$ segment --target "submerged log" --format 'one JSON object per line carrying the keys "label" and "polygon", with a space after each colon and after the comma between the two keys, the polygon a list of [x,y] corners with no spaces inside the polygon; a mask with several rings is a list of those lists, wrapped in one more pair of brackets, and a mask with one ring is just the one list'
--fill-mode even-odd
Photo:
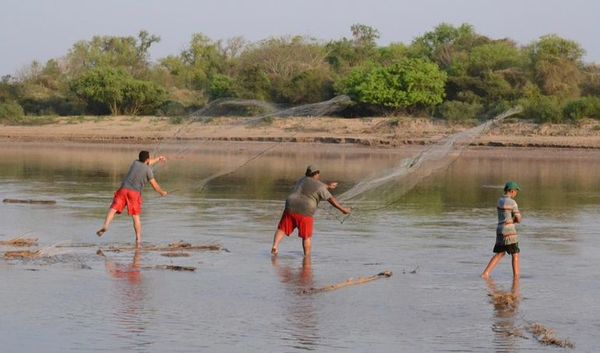
{"label": "submerged log", "polygon": [[166,253],[162,253],[161,256],[168,257],[189,257],[190,255],[189,253],[175,252],[170,252]]}
{"label": "submerged log", "polygon": [[552,330],[538,323],[533,323],[526,327],[526,330],[532,334],[541,344],[548,345],[552,345],[564,348],[574,348],[574,344],[566,339],[561,339],[557,338]]}
{"label": "submerged log", "polygon": [[8,251],[4,253],[4,258],[8,260],[13,259],[35,259],[41,257],[41,251],[37,250],[39,251]]}
{"label": "submerged log", "polygon": [[157,269],[162,270],[181,271],[193,272],[197,269],[196,268],[191,266],[168,265],[155,265],[153,266],[146,266],[141,268],[144,269]]}
{"label": "submerged log", "polygon": [[13,239],[4,241],[0,241],[0,245],[10,246],[17,247],[23,247],[34,246],[38,245],[38,239],[36,238],[17,238]]}
{"label": "submerged log", "polygon": [[23,199],[4,199],[3,202],[6,203],[12,203],[31,204],[43,204],[47,205],[52,204],[56,204],[56,201],[52,200],[43,200]]}
{"label": "submerged log", "polygon": [[302,290],[300,294],[312,294],[331,291],[343,288],[349,286],[362,284],[370,282],[378,279],[392,277],[392,271],[385,271],[375,275],[367,277],[361,277],[354,279],[352,278],[340,283],[327,286],[319,288],[313,288]]}
{"label": "submerged log", "polygon": [[107,249],[105,251],[113,252],[130,251],[136,250],[147,251],[149,252],[154,251],[160,252],[179,251],[183,250],[188,251],[222,251],[229,252],[229,250],[217,244],[201,245],[194,245],[189,243],[183,242],[178,242],[172,243],[166,246],[154,245],[147,245],[140,248],[133,246],[127,246],[119,247],[111,246]]}

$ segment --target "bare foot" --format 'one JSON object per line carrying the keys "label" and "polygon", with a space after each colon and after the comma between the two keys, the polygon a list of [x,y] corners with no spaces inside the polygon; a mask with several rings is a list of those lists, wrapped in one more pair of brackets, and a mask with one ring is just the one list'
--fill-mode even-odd
{"label": "bare foot", "polygon": [[271,255],[277,255],[278,253],[278,249],[276,248],[272,248],[271,251]]}
{"label": "bare foot", "polygon": [[490,275],[486,273],[482,273],[481,276],[482,277],[480,278],[487,279],[491,276]]}
{"label": "bare foot", "polygon": [[101,249],[98,249],[96,253],[99,257],[100,256],[105,257],[105,255]]}
{"label": "bare foot", "polygon": [[102,235],[108,230],[104,228],[101,228],[101,229],[96,232],[96,233],[98,237],[102,237]]}

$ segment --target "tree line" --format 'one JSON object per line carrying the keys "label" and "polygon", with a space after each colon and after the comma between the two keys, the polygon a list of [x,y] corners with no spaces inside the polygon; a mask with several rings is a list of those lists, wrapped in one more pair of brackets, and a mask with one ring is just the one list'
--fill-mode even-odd
{"label": "tree line", "polygon": [[455,122],[483,119],[516,104],[524,106],[523,117],[542,122],[576,121],[585,118],[600,119],[600,66],[583,61],[584,50],[578,43],[555,35],[546,35],[522,47],[509,38],[493,39],[478,33],[469,23],[458,26],[442,24],[416,38],[410,44],[394,43],[384,46],[376,45],[380,32],[371,26],[354,24],[349,37],[326,42],[302,36],[275,37],[251,43],[241,37],[215,41],[200,33],[193,34],[189,43],[180,53],[150,62],[149,49],[161,38],[142,30],[136,37],[98,36],[74,44],[63,58],[49,60],[45,64],[34,62],[17,74],[4,76],[0,81],[0,121],[10,122],[24,115],[152,115],[183,116],[219,98],[255,99],[290,106],[324,101],[341,94],[349,95],[356,104],[340,113],[348,117],[399,114],[436,116]]}

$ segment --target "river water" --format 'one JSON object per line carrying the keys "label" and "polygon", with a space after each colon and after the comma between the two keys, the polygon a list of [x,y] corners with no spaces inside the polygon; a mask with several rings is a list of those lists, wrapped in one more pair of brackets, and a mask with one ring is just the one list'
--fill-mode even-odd
{"label": "river water", "polygon": [[[171,195],[161,199],[148,186],[144,193],[143,240],[147,245],[162,245],[181,240],[195,244],[220,244],[228,251],[189,252],[189,257],[163,257],[160,252],[109,251],[112,246],[126,247],[134,240],[130,217],[121,215],[102,239],[95,236],[116,188],[132,160],[136,158],[139,146],[5,144],[0,145],[0,198],[56,200],[56,205],[0,204],[0,241],[21,236],[38,239],[43,258],[32,260],[0,260],[0,340],[3,352],[436,352],[486,352],[561,351],[565,349],[540,344],[525,328],[534,321],[552,329],[557,337],[574,343],[576,352],[597,352],[600,323],[600,283],[597,270],[600,259],[600,154],[596,151],[544,149],[468,148],[452,165],[417,183],[414,189],[398,197],[385,193],[354,204],[354,214],[344,221],[331,208],[321,207],[316,216],[312,258],[304,260],[299,237],[285,238],[275,259],[268,252],[287,192],[309,163],[318,163],[324,180],[339,181],[337,195],[363,179],[394,167],[404,158],[418,154],[419,147],[382,150],[342,146],[281,144],[229,175],[214,179],[201,191],[201,180],[243,163],[269,144],[206,144],[159,147],[172,160],[156,168],[156,179]],[[517,199],[525,219],[519,227],[522,277],[514,289],[509,256],[495,269],[490,282],[478,277],[492,254],[496,217],[495,203],[506,180],[517,180],[523,188]],[[302,294],[303,289],[323,287],[357,277],[373,275],[385,270],[393,271],[392,277],[324,293]],[[516,294],[516,305],[493,304],[490,294]],[[155,269],[157,265],[194,266],[194,273]],[[0,252],[19,249],[1,245]],[[101,248],[106,257],[95,254]]]}

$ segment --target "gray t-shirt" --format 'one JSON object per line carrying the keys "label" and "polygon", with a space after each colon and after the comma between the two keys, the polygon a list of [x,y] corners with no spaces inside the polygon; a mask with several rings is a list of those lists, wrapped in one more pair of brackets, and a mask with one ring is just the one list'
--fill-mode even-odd
{"label": "gray t-shirt", "polygon": [[312,217],[316,211],[318,204],[321,200],[327,200],[332,197],[332,195],[327,188],[327,185],[322,182],[311,177],[302,177],[296,184],[292,192],[286,200],[285,207],[286,211]]}
{"label": "gray t-shirt", "polygon": [[136,191],[141,192],[147,182],[154,178],[153,171],[151,167],[146,164],[136,160],[131,165],[128,172],[127,176],[123,179],[121,187],[127,189]]}

